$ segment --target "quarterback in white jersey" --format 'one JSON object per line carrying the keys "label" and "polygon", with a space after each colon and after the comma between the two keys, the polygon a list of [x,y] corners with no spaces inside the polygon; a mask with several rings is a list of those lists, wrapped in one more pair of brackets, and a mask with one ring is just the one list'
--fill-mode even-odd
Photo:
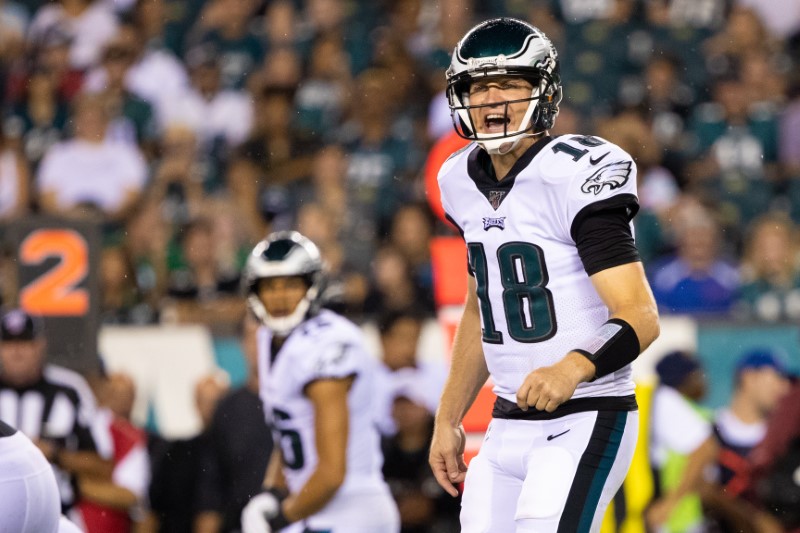
{"label": "quarterback in white jersey", "polygon": [[242,512],[243,533],[268,533],[272,531],[335,533],[393,533],[399,530],[399,514],[381,471],[383,461],[374,410],[376,360],[369,355],[358,326],[330,311],[317,309],[322,265],[318,249],[310,240],[295,232],[280,232],[271,235],[256,246],[248,261],[246,276],[249,287],[248,303],[265,326],[258,331],[258,358],[260,391],[268,419],[275,430],[276,450],[268,468],[264,492],[254,497]]}
{"label": "quarterback in white jersey", "polygon": [[[454,344],[450,373],[437,414],[430,462],[439,483],[453,495],[457,483],[465,481],[461,519],[463,532],[586,532],[599,530],[603,512],[625,477],[636,442],[638,415],[630,364],[658,335],[658,313],[634,243],[631,220],[638,210],[635,163],[625,151],[604,139],[583,135],[549,136],[561,98],[558,54],[549,39],[537,28],[513,18],[492,19],[471,29],[457,45],[447,74],[449,101],[457,132],[474,142],[450,157],[440,170],[439,179],[443,209],[465,239],[468,248],[469,292]],[[481,387],[490,376],[497,396],[492,421],[480,451],[467,470],[463,460],[464,433],[459,424]]]}

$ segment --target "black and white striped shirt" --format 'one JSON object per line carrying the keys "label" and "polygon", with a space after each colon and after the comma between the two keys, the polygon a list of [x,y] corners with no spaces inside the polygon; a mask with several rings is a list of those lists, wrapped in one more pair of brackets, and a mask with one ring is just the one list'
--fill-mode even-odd
{"label": "black and white striped shirt", "polygon": [[[85,379],[77,373],[62,367],[46,364],[41,380],[31,385],[19,389],[5,382],[0,373],[0,420],[16,428],[32,440],[49,440],[68,450],[97,451],[97,445],[91,429],[96,407],[94,397]],[[56,469],[61,493],[63,509],[67,509],[75,503],[74,483],[70,476]]]}

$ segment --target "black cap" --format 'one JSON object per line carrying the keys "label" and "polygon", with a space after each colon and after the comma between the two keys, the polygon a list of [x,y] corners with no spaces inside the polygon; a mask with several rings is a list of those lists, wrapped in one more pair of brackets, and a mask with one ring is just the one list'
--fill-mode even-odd
{"label": "black cap", "polygon": [[28,341],[38,339],[43,331],[43,327],[40,319],[29,314],[21,309],[14,309],[5,313],[0,320],[0,340],[5,341]]}
{"label": "black cap", "polygon": [[699,362],[686,352],[678,351],[674,351],[665,355],[656,365],[656,371],[662,384],[675,388],[680,387],[685,381],[691,373],[700,368]]}

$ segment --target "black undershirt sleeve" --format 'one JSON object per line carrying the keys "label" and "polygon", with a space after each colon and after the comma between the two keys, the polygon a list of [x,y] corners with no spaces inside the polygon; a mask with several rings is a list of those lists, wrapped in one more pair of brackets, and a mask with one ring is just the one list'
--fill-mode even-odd
{"label": "black undershirt sleeve", "polygon": [[585,270],[589,276],[606,269],[641,260],[631,232],[630,221],[638,210],[638,203],[634,195],[618,195],[607,200],[588,205],[577,214],[571,227],[571,234],[576,245]]}

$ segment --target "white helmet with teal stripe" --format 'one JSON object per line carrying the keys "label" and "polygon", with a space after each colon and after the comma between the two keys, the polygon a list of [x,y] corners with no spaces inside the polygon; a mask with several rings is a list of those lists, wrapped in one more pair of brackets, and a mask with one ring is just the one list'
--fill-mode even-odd
{"label": "white helmet with teal stripe", "polygon": [[[522,138],[538,134],[552,127],[557,116],[562,93],[557,50],[541,30],[525,22],[511,18],[496,18],[484,22],[472,28],[455,47],[450,66],[447,72],[447,94],[455,129],[464,138],[476,141],[489,153],[509,153]],[[478,133],[469,110],[489,105],[471,106],[469,100],[469,87],[475,80],[493,76],[514,76],[523,78],[534,86],[530,97],[512,102],[526,101],[530,104],[518,129],[509,132],[508,124],[502,133],[494,134]]]}
{"label": "white helmet with teal stripe", "polygon": [[[319,249],[310,239],[295,231],[283,231],[270,234],[256,245],[248,258],[244,272],[244,279],[247,289],[247,301],[253,313],[277,335],[284,336],[297,326],[310,314],[317,310],[321,293],[323,263]],[[307,292],[294,311],[287,316],[280,317],[272,316],[267,310],[258,294],[260,280],[277,277],[303,277],[308,285]]]}

